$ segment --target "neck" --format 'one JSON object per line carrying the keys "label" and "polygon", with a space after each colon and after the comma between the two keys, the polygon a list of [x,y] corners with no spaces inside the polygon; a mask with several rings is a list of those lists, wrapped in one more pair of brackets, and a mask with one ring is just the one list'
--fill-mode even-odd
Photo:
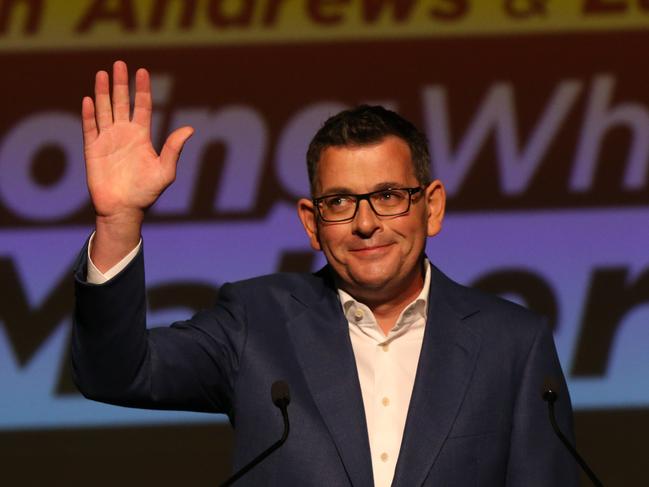
{"label": "neck", "polygon": [[421,264],[414,269],[413,275],[408,278],[406,282],[391,286],[389,289],[373,289],[361,288],[357,286],[352,287],[342,282],[338,279],[337,285],[344,290],[357,300],[368,306],[374,315],[381,329],[386,336],[394,326],[402,310],[415,299],[420,294],[424,284],[424,262],[422,258]]}

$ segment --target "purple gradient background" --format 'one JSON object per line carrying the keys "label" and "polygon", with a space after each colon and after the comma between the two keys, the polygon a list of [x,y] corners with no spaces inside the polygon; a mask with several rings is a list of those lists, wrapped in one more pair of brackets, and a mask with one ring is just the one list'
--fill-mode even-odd
{"label": "purple gradient background", "polygon": [[[431,260],[453,278],[468,283],[493,270],[512,267],[528,269],[543,277],[552,287],[560,308],[555,340],[564,370],[570,370],[578,336],[578,327],[591,273],[596,267],[625,266],[635,275],[649,266],[649,255],[646,244],[649,240],[649,209],[613,209],[506,213],[450,214],[440,235],[429,242],[427,251]],[[282,253],[286,251],[308,251],[308,243],[292,206],[280,204],[264,220],[241,223],[213,223],[149,224],[144,231],[147,279],[149,285],[188,280],[214,285],[276,271]],[[108,406],[88,401],[80,397],[56,397],[53,390],[64,353],[70,320],[66,317],[24,368],[18,367],[2,327],[0,335],[0,429],[147,424],[225,420],[213,415],[149,411]],[[649,407],[649,355],[645,352],[649,337],[649,306],[639,306],[626,316],[615,338],[606,376],[595,379],[567,379],[575,409]],[[0,235],[0,255],[12,258],[21,276],[31,305],[36,307],[61,276],[70,272],[70,266],[91,228],[53,228],[36,230],[1,230]],[[149,323],[163,323],[187,317],[190,310],[178,309],[149,314]],[[324,262],[320,255],[316,260],[317,267]]]}

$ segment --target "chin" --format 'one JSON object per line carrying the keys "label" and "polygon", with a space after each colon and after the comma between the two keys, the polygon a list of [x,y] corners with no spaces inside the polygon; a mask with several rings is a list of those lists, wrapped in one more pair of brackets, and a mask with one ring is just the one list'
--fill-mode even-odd
{"label": "chin", "polygon": [[352,281],[356,287],[364,289],[369,289],[378,290],[383,288],[387,286],[391,280],[384,275],[377,276],[373,275],[352,275]]}

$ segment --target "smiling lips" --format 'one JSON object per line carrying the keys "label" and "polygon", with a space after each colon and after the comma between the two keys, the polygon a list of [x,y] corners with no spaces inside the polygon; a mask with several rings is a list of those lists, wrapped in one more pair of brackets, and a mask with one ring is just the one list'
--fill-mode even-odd
{"label": "smiling lips", "polygon": [[388,243],[387,244],[383,244],[353,248],[349,251],[357,255],[364,256],[371,256],[382,253],[386,250],[393,244]]}

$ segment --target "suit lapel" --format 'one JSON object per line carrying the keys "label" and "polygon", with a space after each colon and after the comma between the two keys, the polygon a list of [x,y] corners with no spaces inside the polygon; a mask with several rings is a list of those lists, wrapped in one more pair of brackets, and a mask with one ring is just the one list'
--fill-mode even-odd
{"label": "suit lapel", "polygon": [[402,444],[393,482],[393,486],[409,487],[422,485],[452,427],[468,386],[471,380],[480,347],[480,338],[460,322],[465,317],[476,310],[459,310],[448,303],[454,299],[445,294],[447,290],[446,279],[440,272],[433,268],[427,324],[405,428]]}
{"label": "suit lapel", "polygon": [[298,360],[315,403],[333,439],[352,485],[365,486],[373,484],[369,443],[361,391],[354,357],[349,336],[348,324],[343,314],[336,294],[331,286],[326,286],[321,292],[314,293],[297,289],[293,296],[305,305],[305,309],[286,324],[288,328]]}

